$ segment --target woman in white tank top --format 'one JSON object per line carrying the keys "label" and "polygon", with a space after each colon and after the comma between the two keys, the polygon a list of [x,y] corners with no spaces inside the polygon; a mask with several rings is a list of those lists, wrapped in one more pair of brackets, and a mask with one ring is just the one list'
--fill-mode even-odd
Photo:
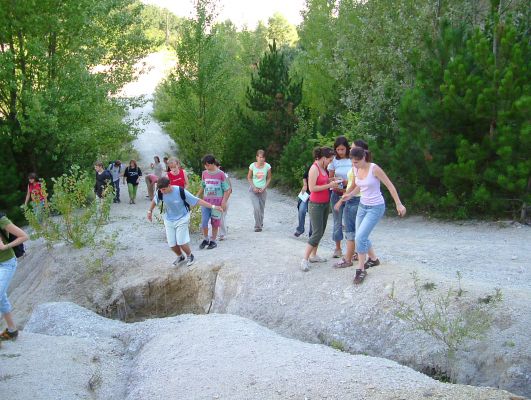
{"label": "woman in white tank top", "polygon": [[356,218],[356,229],[355,240],[359,266],[354,279],[354,284],[361,284],[366,276],[366,269],[380,264],[369,239],[369,235],[383,215],[385,211],[385,202],[380,190],[380,182],[384,183],[393,198],[399,216],[405,216],[406,209],[401,202],[396,189],[393,184],[382,169],[377,165],[370,162],[370,153],[361,148],[355,148],[351,150],[352,164],[356,171],[356,176],[355,180],[356,188],[350,193],[342,197],[344,202],[360,192],[361,196]]}

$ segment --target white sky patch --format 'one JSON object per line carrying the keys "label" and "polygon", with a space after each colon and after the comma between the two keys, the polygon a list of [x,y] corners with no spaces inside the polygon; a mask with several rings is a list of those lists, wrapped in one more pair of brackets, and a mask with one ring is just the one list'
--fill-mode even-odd
{"label": "white sky patch", "polygon": [[[280,12],[291,24],[298,25],[302,21],[301,10],[304,8],[305,0],[220,0],[218,10],[218,20],[222,21],[229,19],[239,27],[246,25],[253,30],[260,20],[267,24],[267,20],[276,12]],[[152,4],[169,9],[177,15],[184,17],[191,17],[193,14],[193,0],[141,0],[146,4]]]}

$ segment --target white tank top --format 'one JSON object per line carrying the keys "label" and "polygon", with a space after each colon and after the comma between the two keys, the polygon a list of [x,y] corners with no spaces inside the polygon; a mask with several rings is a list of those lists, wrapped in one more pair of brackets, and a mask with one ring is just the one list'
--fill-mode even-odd
{"label": "white tank top", "polygon": [[355,183],[360,189],[361,196],[360,203],[364,205],[371,206],[386,204],[380,190],[380,181],[375,177],[373,173],[373,169],[376,164],[372,163],[371,162],[368,173],[366,178],[362,179],[359,178],[359,173],[357,170],[355,176],[356,174]]}

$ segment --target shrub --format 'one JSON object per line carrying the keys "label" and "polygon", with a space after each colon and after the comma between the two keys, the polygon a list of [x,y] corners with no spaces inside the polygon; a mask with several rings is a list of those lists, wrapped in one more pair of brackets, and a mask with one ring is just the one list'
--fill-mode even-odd
{"label": "shrub", "polygon": [[[54,192],[46,207],[40,212],[28,207],[24,209],[25,216],[34,231],[33,237],[43,237],[49,245],[62,241],[71,245],[76,248],[81,248],[92,244],[103,225],[108,221],[113,197],[113,188],[108,185],[101,200],[95,198],[93,187],[94,183],[87,171],[82,171],[78,166],[73,165],[69,172],[52,179]],[[42,187],[46,190],[45,181]]]}

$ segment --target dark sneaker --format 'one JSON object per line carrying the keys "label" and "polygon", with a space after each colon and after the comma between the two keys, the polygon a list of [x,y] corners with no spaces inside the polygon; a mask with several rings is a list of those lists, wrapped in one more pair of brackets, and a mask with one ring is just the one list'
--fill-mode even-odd
{"label": "dark sneaker", "polygon": [[296,237],[298,237],[303,233],[301,233],[297,231],[294,233],[295,238]]}
{"label": "dark sneaker", "polygon": [[181,254],[173,263],[174,267],[175,266],[185,261],[186,260],[186,256],[183,254]]}
{"label": "dark sneaker", "polygon": [[16,330],[13,332],[8,332],[10,331],[6,328],[0,335],[0,340],[3,341],[12,340],[16,340],[18,336],[18,330]]}
{"label": "dark sneaker", "polygon": [[204,239],[200,245],[199,247],[200,249],[204,249],[208,244],[209,246],[210,241],[206,239]]}
{"label": "dark sneaker", "polygon": [[364,265],[365,269],[371,268],[376,266],[380,265],[380,262],[378,258],[374,260],[372,260],[369,258],[365,263]]}
{"label": "dark sneaker", "polygon": [[193,254],[190,254],[187,258],[187,264],[185,265],[190,266],[195,262],[195,258]]}
{"label": "dark sneaker", "polygon": [[256,232],[262,232],[262,228],[261,227],[257,227],[253,230]]}
{"label": "dark sneaker", "polygon": [[361,284],[364,280],[367,274],[368,273],[364,270],[357,269],[356,272],[353,283],[356,284]]}
{"label": "dark sneaker", "polygon": [[209,246],[208,244],[207,249],[213,249],[217,247],[217,245],[215,241],[210,241]]}

